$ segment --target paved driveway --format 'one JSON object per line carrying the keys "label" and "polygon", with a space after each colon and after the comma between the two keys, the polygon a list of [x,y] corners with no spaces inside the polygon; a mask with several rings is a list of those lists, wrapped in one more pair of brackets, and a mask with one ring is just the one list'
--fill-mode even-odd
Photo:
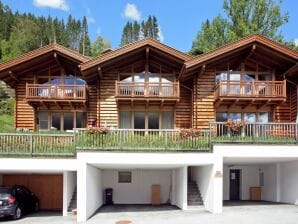
{"label": "paved driveway", "polygon": [[0,218],[0,223],[15,224],[47,224],[51,223],[56,224],[75,224],[76,222],[76,220],[71,216],[65,217],[61,216],[61,213],[51,212],[37,212],[39,213],[29,214],[24,216],[24,217],[19,220],[13,220],[6,218]]}
{"label": "paved driveway", "polygon": [[[137,208],[133,206],[117,207],[112,208],[104,207],[86,223],[91,224],[114,224],[120,221],[131,221],[131,224],[183,224],[187,223],[192,224],[223,224],[227,223],[234,224],[234,223],[241,224],[298,224],[298,206],[292,205],[272,203],[259,203],[243,202],[241,203],[231,203],[225,204],[222,214],[212,214],[204,210],[203,207],[186,211],[182,211],[170,206],[161,208],[161,211],[157,211],[148,207],[142,207]],[[127,224],[130,222],[120,222],[120,224]]]}

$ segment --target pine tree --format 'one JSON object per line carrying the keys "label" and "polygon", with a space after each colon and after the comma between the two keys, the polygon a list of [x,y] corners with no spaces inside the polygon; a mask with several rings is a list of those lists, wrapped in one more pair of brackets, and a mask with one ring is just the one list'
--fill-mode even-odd
{"label": "pine tree", "polygon": [[100,36],[98,36],[96,40],[92,43],[91,51],[91,55],[92,57],[96,57],[100,55],[103,51],[109,48],[111,48],[111,45],[109,41]]}
{"label": "pine tree", "polygon": [[90,56],[91,54],[91,42],[88,33],[88,26],[86,17],[84,16],[83,18],[81,31],[80,48],[80,53],[84,55]]}

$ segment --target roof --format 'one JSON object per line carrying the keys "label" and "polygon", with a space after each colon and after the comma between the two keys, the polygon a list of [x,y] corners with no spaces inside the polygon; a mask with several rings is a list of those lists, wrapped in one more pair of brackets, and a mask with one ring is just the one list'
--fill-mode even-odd
{"label": "roof", "polygon": [[200,55],[189,60],[185,63],[186,67],[186,69],[199,65],[212,59],[242,47],[251,44],[255,43],[259,43],[264,45],[276,51],[296,60],[298,60],[298,52],[287,47],[259,34],[256,34],[248,36],[247,37],[231,43],[218,48],[209,52]]}
{"label": "roof", "polygon": [[166,53],[183,61],[186,61],[192,59],[192,56],[189,55],[175,49],[159,42],[150,38],[146,38],[141,40],[125,45],[122,47],[112,51],[107,52],[89,61],[82,64],[81,65],[81,70],[83,71],[93,67],[99,64],[110,60],[130,52],[140,48],[142,47],[149,46],[153,47]]}
{"label": "roof", "polygon": [[29,61],[43,55],[53,51],[58,52],[62,54],[72,58],[80,63],[89,61],[92,58],[85,56],[81,55],[79,52],[69,49],[58,44],[50,44],[24,54],[16,58],[0,64],[0,72],[11,68],[19,64],[21,64]]}

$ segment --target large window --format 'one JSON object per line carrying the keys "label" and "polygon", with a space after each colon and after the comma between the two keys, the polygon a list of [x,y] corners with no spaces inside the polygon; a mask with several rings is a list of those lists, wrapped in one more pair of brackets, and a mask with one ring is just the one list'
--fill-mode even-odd
{"label": "large window", "polygon": [[229,119],[241,121],[240,120],[246,121],[244,122],[248,123],[252,123],[256,122],[265,123],[272,122],[272,113],[270,112],[229,112],[231,113],[223,112],[217,112],[216,115],[216,121],[219,122],[224,122],[228,120]]}
{"label": "large window", "polygon": [[85,112],[38,112],[37,118],[38,116],[37,125],[39,130],[49,130],[68,131],[73,130],[73,128],[86,128],[87,120],[87,113]]}
{"label": "large window", "polygon": [[173,129],[174,127],[174,112],[170,111],[156,112],[149,112],[139,111],[135,112],[127,111],[120,111],[119,114],[119,127],[123,129],[129,129],[133,127],[135,129]]}

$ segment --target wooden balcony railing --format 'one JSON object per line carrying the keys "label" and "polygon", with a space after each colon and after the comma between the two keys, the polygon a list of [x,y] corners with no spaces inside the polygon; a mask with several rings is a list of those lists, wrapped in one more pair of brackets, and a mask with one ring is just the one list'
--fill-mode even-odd
{"label": "wooden balcony railing", "polygon": [[26,99],[30,101],[30,100],[34,101],[35,100],[52,100],[63,101],[67,101],[72,100],[70,101],[81,100],[86,100],[87,96],[87,90],[86,85],[60,85],[38,84],[28,84],[27,82],[26,87]]}
{"label": "wooden balcony railing", "polygon": [[285,98],[286,96],[286,81],[233,81],[221,80],[216,87],[216,89],[215,93],[217,98],[224,97],[233,97],[254,98]]}
{"label": "wooden balcony railing", "polygon": [[167,83],[161,83],[163,82],[155,83],[150,83],[146,82],[142,83],[138,83],[134,82],[130,83],[125,83],[116,81],[116,91],[115,95],[116,97],[129,98],[140,98],[144,97],[144,98],[148,97],[155,98],[179,98],[180,93],[179,92],[179,82]]}

